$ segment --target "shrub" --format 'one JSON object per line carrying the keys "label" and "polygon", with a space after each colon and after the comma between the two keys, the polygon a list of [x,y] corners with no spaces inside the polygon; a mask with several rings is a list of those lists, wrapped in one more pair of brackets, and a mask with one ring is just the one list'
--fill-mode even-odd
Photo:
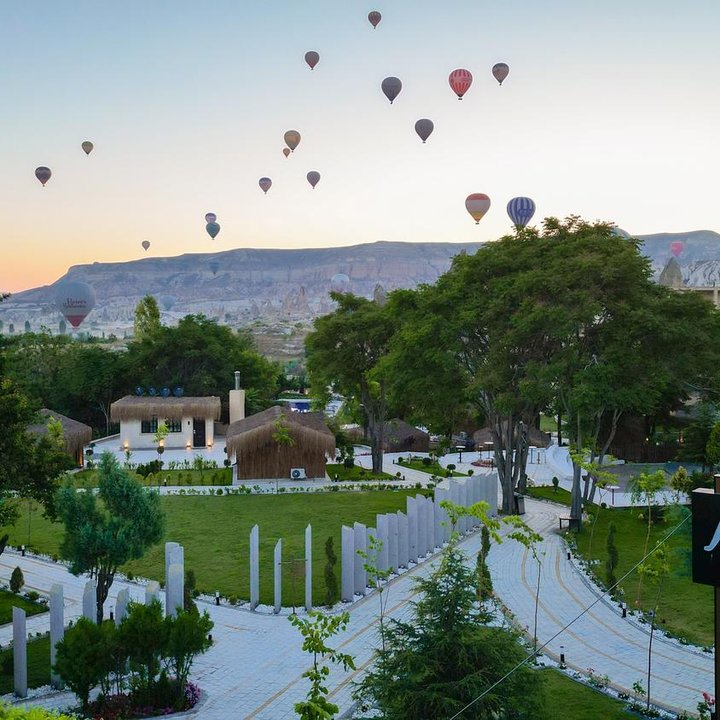
{"label": "shrub", "polygon": [[333,544],[333,537],[329,536],[326,541],[325,546],[325,550],[327,561],[324,570],[324,575],[326,590],[326,598],[325,596],[326,605],[330,607],[336,603],[339,597],[337,580],[334,569],[337,559]]}
{"label": "shrub", "polygon": [[468,476],[472,476],[474,474],[474,470],[472,468],[467,471]]}
{"label": "shrub", "polygon": [[432,458],[428,457],[423,457],[421,461],[422,465],[426,467],[429,467],[433,462]]}
{"label": "shrub", "polygon": [[27,593],[27,598],[32,602],[36,602],[40,599],[40,594],[36,591],[32,590]]}
{"label": "shrub", "polygon": [[451,473],[455,471],[456,469],[456,465],[452,463],[450,463],[446,466],[447,468],[447,470]]}
{"label": "shrub", "polygon": [[552,483],[554,490],[554,492],[557,492],[559,485],[559,479],[555,476],[554,475],[552,479]]}
{"label": "shrub", "polygon": [[15,594],[19,593],[24,585],[24,576],[22,570],[19,566],[16,566],[11,575],[10,582],[10,590]]}
{"label": "shrub", "polygon": [[0,704],[0,717],[4,720],[74,720],[75,716],[63,714],[58,714],[58,712],[39,707],[28,708],[22,707],[16,707]]}
{"label": "shrub", "polygon": [[353,468],[355,464],[354,462],[354,458],[350,457],[346,457],[343,461],[343,466],[347,469],[351,469]]}

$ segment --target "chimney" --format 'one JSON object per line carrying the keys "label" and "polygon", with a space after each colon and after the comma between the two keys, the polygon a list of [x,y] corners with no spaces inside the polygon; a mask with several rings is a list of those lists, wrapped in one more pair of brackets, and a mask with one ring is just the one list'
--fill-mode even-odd
{"label": "chimney", "polygon": [[245,418],[245,391],[240,386],[240,371],[234,371],[235,383],[235,388],[229,392],[229,420],[230,424]]}

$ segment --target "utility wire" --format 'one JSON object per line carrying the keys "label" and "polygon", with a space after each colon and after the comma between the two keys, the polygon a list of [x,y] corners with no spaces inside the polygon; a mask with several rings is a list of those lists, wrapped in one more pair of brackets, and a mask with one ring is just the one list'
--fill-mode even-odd
{"label": "utility wire", "polygon": [[692,516],[688,515],[659,542],[621,578],[574,618],[526,658],[520,662],[473,700],[448,719],[453,720],[459,717],[469,708],[488,694],[518,670],[535,658],[540,652],[581,618],[592,608],[636,570],[641,565],[657,550],[671,538]]}

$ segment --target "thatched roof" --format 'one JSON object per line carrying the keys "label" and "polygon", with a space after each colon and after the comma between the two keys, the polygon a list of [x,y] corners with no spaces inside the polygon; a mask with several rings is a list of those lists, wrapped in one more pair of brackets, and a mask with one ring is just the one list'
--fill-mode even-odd
{"label": "thatched roof", "polygon": [[221,404],[220,398],[216,396],[198,397],[166,397],[134,396],[128,395],[111,404],[111,421],[118,422],[133,420],[150,420],[154,417],[161,419],[179,420],[185,417],[193,417],[204,418],[211,417],[215,420],[220,420]]}
{"label": "thatched roof", "polygon": [[226,433],[226,444],[228,457],[234,456],[239,459],[241,455],[252,454],[269,446],[275,446],[275,441],[271,438],[276,431],[275,424],[279,417],[283,416],[289,431],[295,442],[295,448],[300,449],[305,453],[319,453],[333,457],[335,452],[335,436],[325,423],[323,413],[304,413],[294,412],[286,408],[274,406],[266,410],[230,424]]}
{"label": "thatched roof", "polygon": [[68,453],[74,454],[84,446],[90,442],[92,438],[92,431],[91,427],[54,411],[44,408],[38,412],[43,421],[29,426],[26,430],[32,435],[42,436],[48,434],[48,419],[53,418],[61,423],[63,431],[63,441],[65,449]]}
{"label": "thatched roof", "polygon": [[401,444],[406,442],[411,439],[429,440],[429,434],[411,425],[400,419],[393,419],[386,422],[384,428],[385,439],[388,444]]}
{"label": "thatched roof", "polygon": [[[541,447],[545,448],[551,444],[551,437],[549,433],[542,432],[538,429],[534,427],[530,427],[528,433],[528,444],[535,447]],[[493,442],[492,432],[489,426],[476,431],[473,435],[473,440],[477,449],[482,450],[484,445]]]}

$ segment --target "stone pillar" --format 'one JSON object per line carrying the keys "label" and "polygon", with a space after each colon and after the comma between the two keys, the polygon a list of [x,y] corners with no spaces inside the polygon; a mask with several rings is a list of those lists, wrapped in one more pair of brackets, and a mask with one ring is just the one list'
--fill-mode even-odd
{"label": "stone pillar", "polygon": [[426,536],[427,545],[426,546],[428,555],[432,554],[435,548],[434,535],[434,510],[432,498],[425,498],[425,514]]}
{"label": "stone pillar", "polygon": [[[64,636],[64,592],[62,584],[52,584],[49,596],[50,622],[50,661],[51,669],[54,665],[56,660],[56,644],[62,640]],[[60,677],[51,671],[51,685],[57,689],[61,689],[63,685]]]}
{"label": "stone pillar", "polygon": [[416,495],[417,521],[417,553],[419,557],[424,557],[427,553],[427,531],[425,503],[426,499],[423,495]]}
{"label": "stone pillar", "polygon": [[434,526],[435,542],[436,546],[441,547],[447,542],[449,534],[447,525],[448,521],[446,510],[441,505],[442,502],[449,499],[447,488],[443,487],[436,487],[434,498]]}
{"label": "stone pillar", "polygon": [[149,581],[145,588],[145,604],[147,605],[151,604],[155,600],[159,600],[160,596],[160,584],[156,581]]}
{"label": "stone pillar", "polygon": [[115,621],[116,625],[120,624],[127,614],[127,608],[130,598],[128,589],[123,589],[118,592],[115,607]]}
{"label": "stone pillar", "polygon": [[27,647],[26,614],[23,609],[13,606],[12,610],[13,626],[13,652],[14,674],[14,692],[19,697],[27,697]]}
{"label": "stone pillar", "polygon": [[308,612],[312,607],[312,533],[311,526],[309,523],[305,531],[305,607]]}
{"label": "stone pillar", "polygon": [[251,611],[255,609],[259,603],[259,525],[254,525],[250,533],[250,605]]}
{"label": "stone pillar", "polygon": [[416,498],[406,497],[406,503],[408,526],[408,558],[410,562],[417,562],[418,554],[418,511]]}
{"label": "stone pillar", "polygon": [[[468,488],[465,478],[458,479],[460,504],[463,508],[467,508],[469,506],[468,499]],[[461,518],[460,529],[465,533],[470,529],[471,523],[469,516],[464,516]]]}
{"label": "stone pillar", "polygon": [[354,590],[355,594],[365,595],[367,584],[367,573],[364,567],[366,560],[358,551],[367,552],[366,535],[366,528],[363,524],[356,522],[353,529],[354,531]]}
{"label": "stone pillar", "polygon": [[388,565],[395,573],[399,567],[398,558],[398,517],[396,513],[390,513],[386,515],[388,526]]}
{"label": "stone pillar", "polygon": [[408,568],[409,555],[408,544],[408,519],[406,515],[400,511],[397,511],[398,537],[398,567]]}
{"label": "stone pillar", "polygon": [[[176,542],[165,542],[165,555],[164,559],[165,563],[164,572],[164,577],[165,587],[167,588],[169,573],[169,567],[171,564],[181,562],[178,556],[181,551],[181,546]],[[167,606],[166,611],[167,613]]]}
{"label": "stone pillar", "polygon": [[386,515],[378,514],[376,517],[377,538],[379,546],[377,553],[376,566],[380,571],[384,571],[388,569],[388,559],[389,555],[388,550],[389,539],[388,526],[388,520]]}
{"label": "stone pillar", "polygon": [[184,609],[184,566],[181,564],[174,563],[169,566],[169,572],[165,595],[166,603],[166,615],[175,617],[178,611]]}
{"label": "stone pillar", "polygon": [[341,535],[341,600],[344,602],[352,602],[354,598],[354,560],[355,556],[354,537],[354,529],[346,526],[342,526]]}
{"label": "stone pillar", "polygon": [[96,588],[96,584],[94,580],[88,580],[84,586],[83,597],[83,616],[93,622],[97,621]]}
{"label": "stone pillar", "polygon": [[274,611],[276,614],[280,613],[282,605],[282,541],[280,538],[276,544],[274,550]]}

